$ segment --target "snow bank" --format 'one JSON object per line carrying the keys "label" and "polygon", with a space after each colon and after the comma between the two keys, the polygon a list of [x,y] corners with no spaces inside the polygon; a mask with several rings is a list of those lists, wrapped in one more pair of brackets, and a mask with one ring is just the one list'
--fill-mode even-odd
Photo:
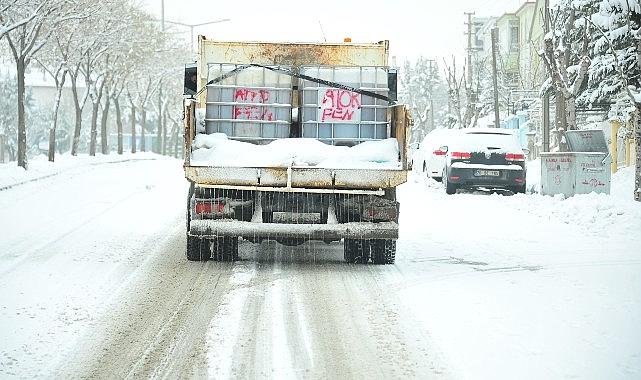
{"label": "snow bank", "polygon": [[398,143],[395,138],[373,141],[367,141],[352,147],[336,146],[325,144],[317,140],[304,138],[281,139],[273,141],[265,145],[257,145],[245,142],[228,139],[224,133],[214,133],[212,134],[198,134],[194,140],[191,164],[195,166],[267,167],[310,166],[325,168],[400,168]]}
{"label": "snow bank", "polygon": [[532,193],[540,193],[541,183],[541,162],[539,157],[537,159],[526,162],[526,170],[527,168],[526,177],[526,185],[528,190]]}
{"label": "snow bank", "polygon": [[635,167],[634,166],[622,168],[612,175],[611,182],[611,194],[621,199],[634,200]]}

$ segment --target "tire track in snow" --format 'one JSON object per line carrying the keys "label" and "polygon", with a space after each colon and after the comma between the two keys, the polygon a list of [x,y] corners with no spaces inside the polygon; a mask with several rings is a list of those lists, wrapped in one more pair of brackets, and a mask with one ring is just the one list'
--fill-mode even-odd
{"label": "tire track in snow", "polygon": [[109,310],[105,312],[97,327],[76,349],[77,355],[70,367],[61,369],[57,377],[64,378],[185,378],[203,378],[207,374],[205,344],[205,337],[209,323],[227,289],[228,277],[232,272],[232,264],[211,262],[195,263],[187,262],[184,257],[185,244],[183,234],[172,236],[170,241],[159,250],[159,254],[151,256],[135,276],[122,284],[121,292],[113,297]]}
{"label": "tire track in snow", "polygon": [[249,294],[249,284],[256,274],[255,263],[241,263],[234,266],[229,282],[231,291],[224,296],[215,315],[209,324],[206,335],[207,361],[208,378],[227,379],[232,377],[232,360],[235,348],[239,339],[240,327],[239,322],[242,318],[243,309]]}

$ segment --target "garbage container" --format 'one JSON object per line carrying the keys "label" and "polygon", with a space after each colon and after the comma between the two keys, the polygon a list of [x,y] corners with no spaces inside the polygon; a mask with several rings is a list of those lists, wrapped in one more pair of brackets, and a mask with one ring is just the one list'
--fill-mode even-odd
{"label": "garbage container", "polygon": [[577,194],[598,193],[610,194],[611,173],[610,169],[611,159],[606,141],[602,130],[575,130],[564,133],[571,152],[549,152],[541,153],[541,193],[545,195],[563,194],[567,197]]}

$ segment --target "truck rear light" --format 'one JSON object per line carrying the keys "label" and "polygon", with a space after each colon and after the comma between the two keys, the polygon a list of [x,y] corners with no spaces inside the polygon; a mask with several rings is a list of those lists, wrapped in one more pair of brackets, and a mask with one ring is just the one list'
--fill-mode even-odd
{"label": "truck rear light", "polygon": [[434,149],[433,154],[437,156],[442,156],[446,155],[447,152],[445,151],[439,150],[435,150]]}
{"label": "truck rear light", "polygon": [[525,183],[525,179],[523,178],[515,178],[515,182],[518,183]]}
{"label": "truck rear light", "polygon": [[470,159],[471,157],[471,153],[467,152],[453,152],[452,151],[451,156],[453,159]]}
{"label": "truck rear light", "polygon": [[450,178],[449,176],[450,180],[459,180],[460,178],[460,176],[450,176]]}
{"label": "truck rear light", "polygon": [[205,201],[203,202],[196,202],[195,206],[195,210],[196,214],[222,214],[225,208],[225,202],[217,202]]}
{"label": "truck rear light", "polygon": [[508,153],[505,155],[505,159],[508,161],[525,161],[525,156],[524,154],[514,153]]}

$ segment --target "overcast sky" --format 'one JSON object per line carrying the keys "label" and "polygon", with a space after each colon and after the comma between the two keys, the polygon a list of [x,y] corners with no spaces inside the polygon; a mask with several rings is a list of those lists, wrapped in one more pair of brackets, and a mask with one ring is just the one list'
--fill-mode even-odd
{"label": "overcast sky", "polygon": [[[413,59],[420,55],[430,57],[463,56],[466,39],[464,33],[465,11],[473,11],[478,16],[499,15],[516,10],[526,0],[369,0],[365,1],[327,0],[316,2],[297,0],[252,0],[230,1],[174,0],[165,0],[165,19],[193,24],[228,18],[232,21],[194,28],[197,34],[202,34],[212,39],[225,40],[258,41],[319,42],[325,39],[329,42],[340,42],[346,37],[351,37],[353,42],[375,42],[386,39],[390,41],[391,55],[396,56],[399,64],[406,58]],[[143,0],[148,11],[160,18],[161,0]],[[189,40],[189,28],[185,28],[185,38]]]}

